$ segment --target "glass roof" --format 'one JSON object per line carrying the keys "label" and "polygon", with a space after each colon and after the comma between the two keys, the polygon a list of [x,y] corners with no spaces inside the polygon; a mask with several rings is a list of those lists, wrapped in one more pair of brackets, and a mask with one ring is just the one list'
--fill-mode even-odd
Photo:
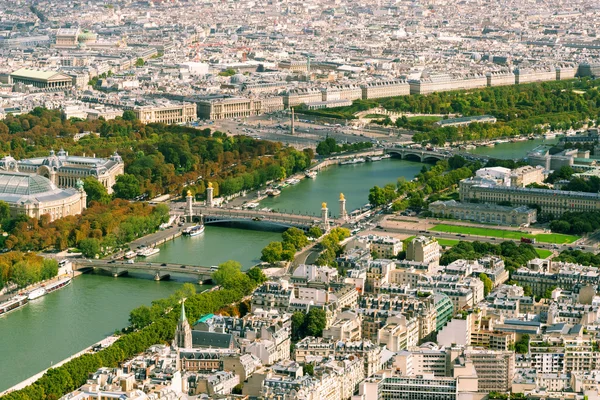
{"label": "glass roof", "polygon": [[55,190],[56,188],[49,179],[38,175],[32,175],[21,173],[8,173],[2,172],[0,175],[0,193],[5,194],[11,194],[28,195],[44,193]]}

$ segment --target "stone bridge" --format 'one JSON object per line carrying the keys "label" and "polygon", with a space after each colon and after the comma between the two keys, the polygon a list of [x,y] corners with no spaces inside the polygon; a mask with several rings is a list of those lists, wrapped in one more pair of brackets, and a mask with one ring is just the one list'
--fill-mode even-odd
{"label": "stone bridge", "polygon": [[295,227],[306,231],[316,224],[320,226],[327,224],[330,226],[338,226],[338,221],[334,219],[320,217],[313,215],[306,215],[286,213],[261,211],[262,210],[249,210],[221,208],[214,208],[197,205],[193,205],[193,219],[202,219],[204,224],[231,222],[249,222],[266,223],[283,228]]}
{"label": "stone bridge", "polygon": [[94,270],[98,270],[106,272],[115,277],[126,275],[131,271],[149,272],[154,274],[154,280],[168,280],[172,274],[184,275],[196,278],[199,284],[211,282],[213,269],[209,267],[169,263],[145,262],[135,262],[131,263],[127,261],[115,260],[100,260],[82,259],[73,261],[73,269],[77,271],[86,272]]}
{"label": "stone bridge", "polygon": [[452,157],[453,153],[449,151],[442,151],[428,150],[411,148],[395,147],[385,148],[383,153],[387,154],[404,159],[422,162],[433,162],[445,159]]}
{"label": "stone bridge", "polygon": [[489,160],[489,156],[474,154],[462,151],[454,150],[428,150],[420,148],[390,147],[388,148],[384,148],[384,153],[404,159],[422,162],[431,162],[450,158],[455,155],[459,155],[469,160],[479,160],[485,162]]}

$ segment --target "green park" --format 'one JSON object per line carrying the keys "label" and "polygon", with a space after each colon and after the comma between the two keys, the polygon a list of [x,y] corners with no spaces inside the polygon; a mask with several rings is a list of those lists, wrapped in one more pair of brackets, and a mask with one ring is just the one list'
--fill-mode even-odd
{"label": "green park", "polygon": [[522,238],[534,239],[539,242],[545,243],[564,244],[572,243],[579,239],[579,236],[554,233],[531,234],[518,231],[488,228],[468,226],[453,225],[443,224],[439,224],[432,228],[431,231],[449,233],[464,234],[469,235],[491,237],[506,239],[520,240]]}

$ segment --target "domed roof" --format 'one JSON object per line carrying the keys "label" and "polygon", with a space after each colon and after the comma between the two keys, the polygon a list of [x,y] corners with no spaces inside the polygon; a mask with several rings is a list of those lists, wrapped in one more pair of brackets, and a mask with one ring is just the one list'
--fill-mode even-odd
{"label": "domed roof", "polygon": [[33,195],[53,191],[58,188],[48,179],[43,176],[12,172],[12,173],[0,172],[0,194]]}
{"label": "domed roof", "polygon": [[59,167],[63,164],[62,163],[53,150],[51,150],[49,155],[42,163],[42,165],[53,167]]}
{"label": "domed roof", "polygon": [[231,75],[230,82],[233,83],[242,83],[246,81],[246,77],[242,74],[239,74],[239,73],[232,76]]}

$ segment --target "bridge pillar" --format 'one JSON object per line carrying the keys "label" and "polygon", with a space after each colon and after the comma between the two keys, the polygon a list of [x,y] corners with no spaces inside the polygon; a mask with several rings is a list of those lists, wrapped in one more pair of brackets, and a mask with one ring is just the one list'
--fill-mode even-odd
{"label": "bridge pillar", "polygon": [[340,202],[340,217],[342,220],[346,220],[347,218],[346,204],[346,200],[344,194],[342,193],[340,193],[339,204]]}
{"label": "bridge pillar", "polygon": [[188,218],[187,218],[189,222],[193,222],[193,197],[191,191],[188,190],[187,192],[186,201]]}
{"label": "bridge pillar", "polygon": [[154,280],[157,281],[167,280],[170,278],[170,274],[166,274],[162,275],[161,276],[160,271],[157,271],[154,276]]}
{"label": "bridge pillar", "polygon": [[213,207],[214,203],[213,202],[213,196],[214,190],[213,185],[210,181],[208,184],[208,188],[206,190],[206,206],[209,207]]}
{"label": "bridge pillar", "polygon": [[122,270],[118,268],[113,268],[112,273],[113,277],[117,277],[127,275],[128,273],[128,271],[126,270]]}
{"label": "bridge pillar", "polygon": [[323,202],[321,212],[322,210],[322,223],[326,230],[328,230],[329,225],[328,220],[328,212],[327,203]]}

